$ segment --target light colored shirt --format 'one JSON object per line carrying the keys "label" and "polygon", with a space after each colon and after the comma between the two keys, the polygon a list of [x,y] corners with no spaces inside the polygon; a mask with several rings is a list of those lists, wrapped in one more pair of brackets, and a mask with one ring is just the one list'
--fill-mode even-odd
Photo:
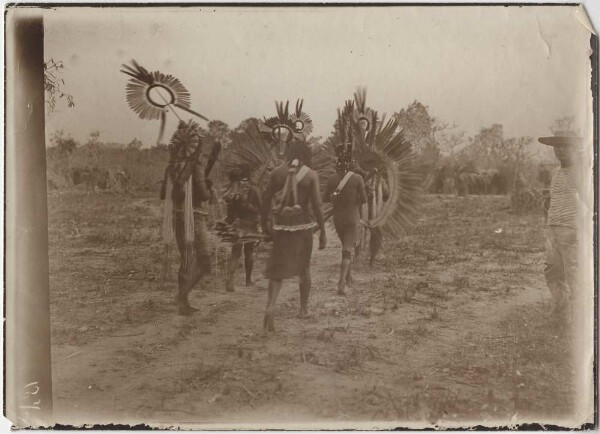
{"label": "light colored shirt", "polygon": [[550,193],[550,206],[548,212],[548,226],[566,226],[576,228],[577,222],[577,201],[576,176],[573,166],[566,168],[560,168],[556,170],[552,178]]}

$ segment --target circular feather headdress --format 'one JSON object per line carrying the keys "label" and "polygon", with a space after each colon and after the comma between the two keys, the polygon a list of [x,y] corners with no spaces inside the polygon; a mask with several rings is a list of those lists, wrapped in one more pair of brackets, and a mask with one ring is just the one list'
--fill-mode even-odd
{"label": "circular feather headdress", "polygon": [[264,121],[259,121],[259,129],[264,139],[273,146],[279,144],[281,152],[286,144],[295,140],[301,140],[305,141],[313,130],[313,123],[310,117],[306,113],[302,111],[303,100],[297,100],[294,113],[289,113],[289,101],[284,102],[276,102],[277,115],[269,118],[265,118]]}
{"label": "circular feather headdress", "polygon": [[[366,89],[359,89],[354,95],[354,101],[347,101],[343,110],[338,112],[338,121],[337,126],[339,137],[332,147],[324,147],[313,159],[313,169],[319,173],[319,177],[325,179],[333,174],[340,157],[347,159],[350,150],[359,170],[369,173],[377,172],[386,179],[390,194],[375,217],[369,223],[371,228],[379,228],[383,234],[391,238],[397,238],[405,234],[414,225],[419,209],[420,184],[419,177],[415,170],[412,146],[398,129],[398,122],[393,118],[386,122],[385,117],[379,120],[377,112],[366,107]],[[324,216],[328,218],[332,215],[331,205],[327,203],[324,207]]]}
{"label": "circular feather headdress", "polygon": [[365,135],[374,130],[377,126],[374,121],[375,121],[376,113],[368,107],[366,105],[366,88],[359,88],[354,94],[354,100],[355,104],[354,109],[351,114],[353,122],[356,126],[357,129]]}
{"label": "circular feather headdress", "polygon": [[126,97],[129,107],[142,119],[152,120],[161,119],[161,126],[157,142],[161,141],[164,131],[167,112],[171,111],[177,118],[181,120],[175,109],[181,109],[206,121],[210,119],[191,109],[190,104],[191,99],[189,91],[176,77],[156,71],[150,72],[132,59],[132,66],[122,65],[121,72],[131,77],[126,86]]}

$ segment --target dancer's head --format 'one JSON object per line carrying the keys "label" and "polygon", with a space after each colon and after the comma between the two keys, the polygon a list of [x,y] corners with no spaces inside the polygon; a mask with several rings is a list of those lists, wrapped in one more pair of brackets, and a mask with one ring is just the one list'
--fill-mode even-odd
{"label": "dancer's head", "polygon": [[285,153],[286,160],[289,164],[294,160],[299,160],[300,164],[310,166],[311,164],[311,150],[307,143],[303,141],[291,141],[287,146]]}
{"label": "dancer's head", "polygon": [[344,144],[346,145],[341,145],[336,148],[337,161],[336,162],[336,172],[341,175],[345,174],[349,171],[353,170],[355,165],[352,153],[352,149],[351,144]]}

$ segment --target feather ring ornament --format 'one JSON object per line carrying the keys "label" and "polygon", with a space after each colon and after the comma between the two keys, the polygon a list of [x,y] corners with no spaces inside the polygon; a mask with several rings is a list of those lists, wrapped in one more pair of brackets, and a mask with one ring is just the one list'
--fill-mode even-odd
{"label": "feather ring ornament", "polygon": [[303,101],[302,99],[296,101],[296,109],[294,113],[290,116],[290,121],[294,133],[301,136],[305,140],[311,133],[313,129],[313,123],[310,117],[306,113],[302,111]]}
{"label": "feather ring ornament", "polygon": [[353,120],[357,126],[359,130],[364,134],[366,134],[374,129],[377,126],[373,123],[374,119],[374,112],[370,108],[366,106],[366,88],[358,88],[354,95],[355,109],[352,114]]}
{"label": "feather ring ornament", "polygon": [[372,228],[380,228],[382,234],[394,239],[406,235],[408,230],[415,224],[418,211],[418,204],[421,191],[419,177],[414,168],[414,155],[411,144],[406,140],[401,132],[397,132],[398,125],[395,119],[391,119],[384,123],[379,124],[373,135],[372,146],[362,136],[357,134],[356,149],[362,149],[362,153],[357,150],[356,159],[360,167],[371,167],[384,176],[389,189],[389,198],[383,202],[375,216],[369,223]]}
{"label": "feather ring ornament", "polygon": [[273,146],[279,146],[279,155],[283,155],[287,144],[295,140],[305,141],[313,129],[313,123],[310,117],[302,111],[303,100],[297,100],[295,112],[290,114],[289,107],[289,101],[284,102],[276,102],[277,115],[269,118],[265,118],[264,121],[259,121],[259,130],[263,138]]}
{"label": "feather ring ornament", "polygon": [[[366,107],[366,90],[360,87],[355,94],[353,101],[346,101],[343,110],[339,110],[336,128],[339,135],[333,147],[324,149],[313,158],[313,167],[318,173],[320,178],[326,179],[334,173],[337,164],[341,161],[340,156],[348,157],[347,152],[350,144],[354,160],[359,169],[367,174],[366,183],[375,174],[383,180],[389,190],[388,198],[383,201],[383,194],[379,190],[382,183],[376,182],[376,209],[369,221],[371,232],[377,231],[374,247],[376,251],[384,236],[395,239],[404,235],[415,224],[420,194],[419,177],[414,168],[414,155],[411,144],[398,129],[398,125],[394,118],[386,121],[384,116],[380,121],[377,112]],[[331,204],[324,204],[324,216],[327,220],[332,215]]]}
{"label": "feather ring ornament", "polygon": [[181,120],[175,109],[180,109],[208,121],[209,119],[190,108],[191,97],[189,92],[181,82],[173,76],[164,74],[158,71],[150,72],[133,60],[131,60],[132,66],[122,65],[121,72],[131,77],[126,86],[126,97],[129,107],[142,119],[154,120],[161,119],[161,125],[157,144],[161,142],[165,127],[167,111],[171,111],[177,118]]}
{"label": "feather ring ornament", "polygon": [[294,133],[292,125],[289,118],[289,101],[287,101],[284,107],[283,102],[276,102],[277,115],[269,118],[265,118],[264,121],[259,121],[259,130],[264,134],[264,138],[272,144],[287,143],[291,142],[294,137]]}

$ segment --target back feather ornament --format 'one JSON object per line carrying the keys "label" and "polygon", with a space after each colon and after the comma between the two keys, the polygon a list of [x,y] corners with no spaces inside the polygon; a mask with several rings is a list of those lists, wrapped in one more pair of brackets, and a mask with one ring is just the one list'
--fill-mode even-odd
{"label": "back feather ornament", "polygon": [[[420,194],[420,181],[413,164],[414,158],[411,143],[405,139],[395,119],[385,121],[385,117],[380,120],[377,113],[366,105],[366,90],[360,87],[354,94],[354,100],[346,102],[343,110],[338,110],[337,128],[338,132],[338,141],[332,145],[334,149],[324,149],[316,155],[313,161],[320,178],[326,179],[334,173],[338,157],[341,152],[347,152],[350,148],[356,163],[355,171],[363,176],[368,194],[367,214],[368,218],[367,226],[370,230],[371,263],[379,250],[384,237],[395,239],[406,235],[415,223],[418,212],[418,201]],[[331,203],[324,207],[324,216],[327,220],[332,214]]]}

